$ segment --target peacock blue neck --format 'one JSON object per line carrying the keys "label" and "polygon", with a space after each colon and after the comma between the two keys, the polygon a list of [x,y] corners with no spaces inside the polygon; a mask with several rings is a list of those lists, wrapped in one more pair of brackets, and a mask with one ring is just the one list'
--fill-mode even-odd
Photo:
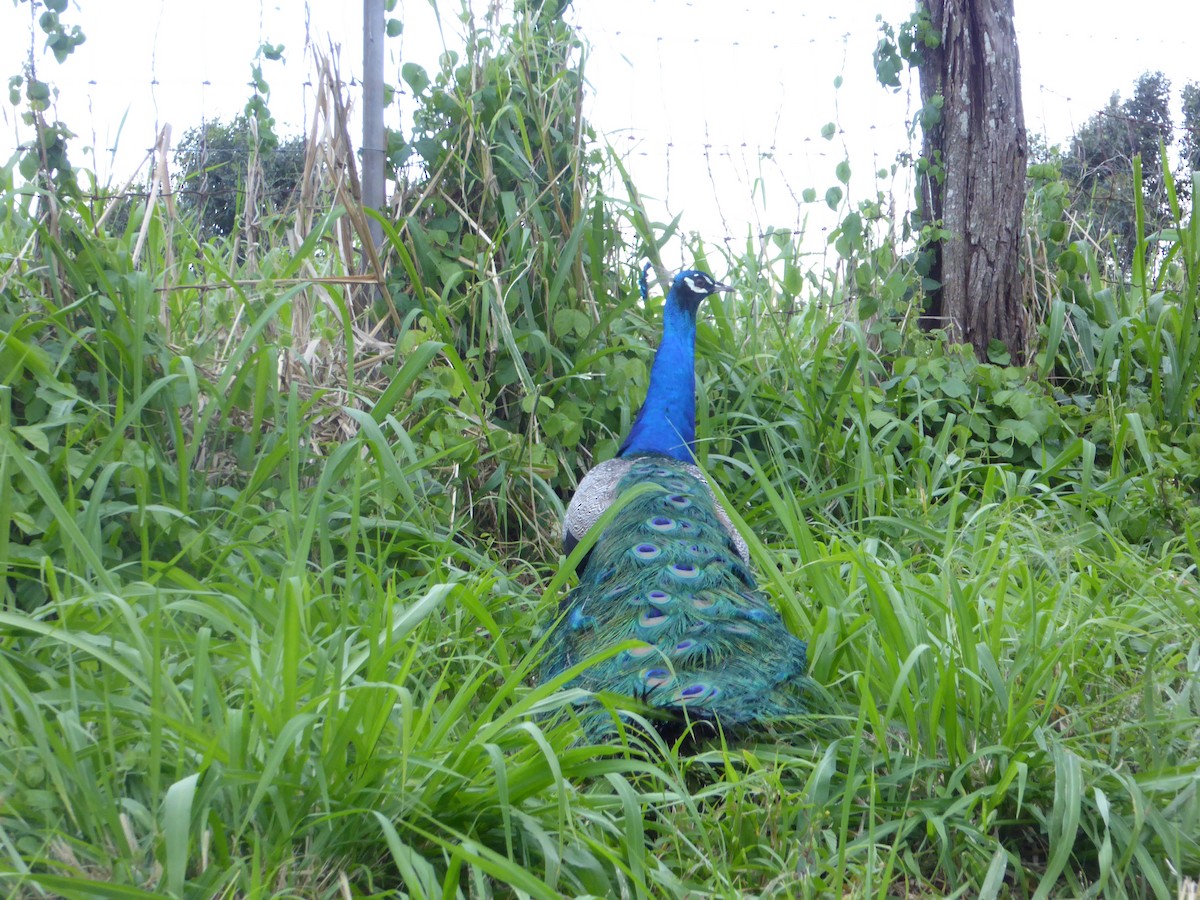
{"label": "peacock blue neck", "polygon": [[684,300],[679,289],[673,286],[665,303],[663,337],[652,366],[647,396],[619,453],[623,457],[646,453],[660,453],[685,462],[692,462],[695,442],[695,362],[696,306]]}

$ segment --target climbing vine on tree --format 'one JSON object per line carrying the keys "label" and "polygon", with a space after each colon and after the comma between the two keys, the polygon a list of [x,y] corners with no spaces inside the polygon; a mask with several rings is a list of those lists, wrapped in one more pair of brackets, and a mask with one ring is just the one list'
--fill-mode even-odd
{"label": "climbing vine on tree", "polygon": [[916,14],[899,33],[886,30],[874,57],[880,83],[897,89],[903,60],[919,70],[922,105],[914,123],[922,133],[922,153],[918,167],[917,226],[930,252],[927,276],[932,281],[922,322],[927,329],[944,330],[955,340],[971,343],[980,358],[1006,362],[1024,360],[1028,330],[1020,273],[1020,237],[1025,195],[1025,174],[1028,151],[1020,89],[1020,72],[1011,0],[921,0]]}

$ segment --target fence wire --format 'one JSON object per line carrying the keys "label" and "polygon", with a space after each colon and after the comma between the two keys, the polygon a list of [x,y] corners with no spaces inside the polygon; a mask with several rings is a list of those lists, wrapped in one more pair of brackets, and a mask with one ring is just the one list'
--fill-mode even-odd
{"label": "fence wire", "polygon": [[[567,13],[589,45],[584,71],[590,88],[584,114],[624,163],[653,215],[666,223],[680,215],[682,227],[712,242],[736,242],[775,231],[806,234],[817,247],[838,216],[822,202],[804,202],[806,190],[822,198],[840,163],[848,162],[852,175],[845,192],[849,203],[882,195],[899,215],[913,194],[908,170],[891,168],[899,153],[912,150],[907,124],[918,105],[915,80],[894,93],[876,83],[870,55],[878,39],[878,17],[897,25],[912,12],[912,0],[878,0],[869,4],[784,4],[755,0],[729,4],[698,0],[608,0],[603,4],[581,3]],[[123,184],[151,148],[163,124],[171,122],[176,143],[187,129],[215,119],[231,121],[251,94],[250,67],[259,45],[284,44],[285,62],[261,63],[278,132],[284,136],[303,134],[313,106],[313,52],[339,45],[351,109],[358,108],[361,12],[359,4],[275,4],[213,0],[203,11],[168,0],[132,4],[130,15],[114,16],[109,4],[86,0],[62,15],[80,25],[89,40],[61,66],[43,52],[37,23],[39,4],[25,0],[0,12],[0,49],[14,75],[32,52],[38,73],[59,90],[53,113],[74,131],[104,183]],[[1173,3],[1144,0],[1138,15],[1105,16],[1105,2],[1096,3],[1082,29],[1074,5],[1017,0],[1016,19],[1028,129],[1062,145],[1119,90],[1126,97],[1141,72],[1163,70],[1177,90],[1200,75],[1188,42],[1200,23],[1200,12]],[[393,14],[405,24],[402,36],[389,41],[389,80],[399,91],[388,125],[405,130],[413,112],[400,75],[400,65],[413,60],[434,71],[440,52],[461,45],[459,4],[407,0]],[[4,107],[4,126],[16,144],[23,129],[13,106]]]}

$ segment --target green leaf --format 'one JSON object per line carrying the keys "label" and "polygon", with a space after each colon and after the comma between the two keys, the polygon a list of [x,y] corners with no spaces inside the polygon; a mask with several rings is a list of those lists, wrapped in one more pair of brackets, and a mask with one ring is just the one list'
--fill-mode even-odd
{"label": "green leaf", "polygon": [[554,313],[553,320],[553,331],[559,335],[566,335],[572,331],[574,324],[574,310],[567,308],[561,308]]}
{"label": "green leaf", "polygon": [[162,830],[166,842],[165,869],[167,883],[174,896],[183,897],[186,876],[192,809],[199,773],[194,773],[171,785],[168,789],[163,802],[163,815]]}
{"label": "green leaf", "polygon": [[415,95],[421,95],[429,85],[429,78],[424,68],[415,63],[410,62],[403,65],[401,71],[402,78],[411,88]]}
{"label": "green leaf", "polygon": [[39,80],[30,80],[27,85],[26,90],[26,96],[30,101],[39,102],[44,102],[49,100],[51,92],[48,84]]}
{"label": "green leaf", "polygon": [[851,174],[851,169],[848,161],[844,160],[838,163],[835,172],[837,179],[844,184],[848,184]]}
{"label": "green leaf", "polygon": [[796,265],[790,258],[785,264],[783,279],[783,288],[786,293],[793,295],[799,294],[803,286],[803,272],[800,266]]}
{"label": "green leaf", "polygon": [[1025,388],[1009,389],[997,391],[994,397],[995,404],[1004,405],[1011,409],[1017,418],[1026,419],[1039,403],[1039,399],[1030,394]]}
{"label": "green leaf", "polygon": [[957,375],[950,375],[941,381],[940,387],[941,391],[945,396],[957,399],[966,397],[969,393],[969,388],[965,381]]}
{"label": "green leaf", "polygon": [[825,198],[827,204],[831,210],[837,210],[843,197],[843,191],[838,186],[832,186],[826,191]]}
{"label": "green leaf", "polygon": [[37,174],[39,167],[40,161],[36,151],[27,151],[21,157],[19,165],[19,170],[23,178],[27,181],[33,181]]}
{"label": "green leaf", "polygon": [[403,33],[403,24],[399,19],[393,18],[388,18],[386,25],[386,33],[388,37],[397,37]]}
{"label": "green leaf", "polygon": [[44,453],[49,453],[49,442],[45,432],[42,428],[33,426],[16,426],[12,429],[26,440],[34,448]]}
{"label": "green leaf", "polygon": [[989,343],[987,350],[988,360],[994,364],[1006,366],[1011,363],[1011,356],[1006,345],[1001,341],[993,338]]}
{"label": "green leaf", "polygon": [[1002,441],[1012,439],[1027,447],[1034,445],[1040,437],[1038,430],[1031,424],[1021,420],[1005,419],[997,426],[996,431],[997,438]]}

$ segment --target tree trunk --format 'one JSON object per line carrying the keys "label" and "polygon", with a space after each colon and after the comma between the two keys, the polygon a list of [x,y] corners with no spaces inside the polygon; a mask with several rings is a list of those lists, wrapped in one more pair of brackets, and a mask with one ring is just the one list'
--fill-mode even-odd
{"label": "tree trunk", "polygon": [[986,360],[992,340],[1006,344],[1013,364],[1024,363],[1027,326],[1020,273],[1020,242],[1028,151],[1020,88],[1019,60],[1013,23],[1013,0],[917,0],[928,12],[934,32],[942,38],[939,46],[923,50],[924,60],[919,69],[922,100],[928,110],[936,95],[944,99],[939,119],[923,131],[923,157],[931,163],[921,188],[921,216],[926,224],[939,224],[948,234],[935,248],[930,277],[941,284],[933,293],[922,323],[927,328],[945,328],[953,340],[971,342],[980,358]]}

